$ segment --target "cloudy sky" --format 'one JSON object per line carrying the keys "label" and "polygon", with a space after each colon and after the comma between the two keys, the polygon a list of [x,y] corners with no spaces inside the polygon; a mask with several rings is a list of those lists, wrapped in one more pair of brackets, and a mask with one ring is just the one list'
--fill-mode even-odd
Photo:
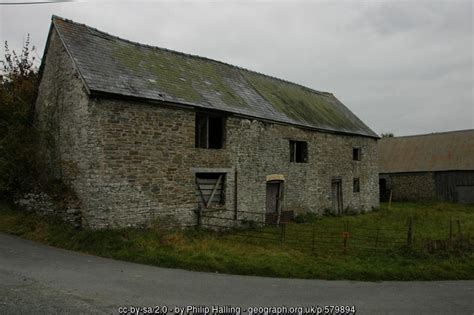
{"label": "cloudy sky", "polygon": [[[192,1],[85,1],[73,3],[22,5],[0,5],[0,35],[2,42],[8,41],[11,48],[19,49],[29,32],[40,57],[43,52],[52,13],[131,40],[215,59],[288,80],[319,90],[332,92],[377,133],[392,132],[396,135],[404,135],[474,128],[474,46],[473,1],[420,1],[261,1]],[[0,0],[0,2],[19,2],[16,0]]]}

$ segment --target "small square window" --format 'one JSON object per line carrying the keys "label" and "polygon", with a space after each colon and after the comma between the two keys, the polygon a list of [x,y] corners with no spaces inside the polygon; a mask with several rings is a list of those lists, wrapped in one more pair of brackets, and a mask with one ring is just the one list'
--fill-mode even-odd
{"label": "small square window", "polygon": [[361,148],[353,148],[353,160],[358,161],[362,160],[361,159]]}
{"label": "small square window", "polygon": [[354,178],[353,181],[353,192],[355,193],[360,192],[360,182],[359,178]]}
{"label": "small square window", "polygon": [[307,142],[303,141],[294,141],[290,140],[289,142],[290,148],[290,162],[303,163],[307,163],[308,161],[308,155]]}
{"label": "small square window", "polygon": [[197,113],[195,123],[195,147],[198,148],[219,149],[223,147],[224,137],[224,117],[220,116],[204,114]]}

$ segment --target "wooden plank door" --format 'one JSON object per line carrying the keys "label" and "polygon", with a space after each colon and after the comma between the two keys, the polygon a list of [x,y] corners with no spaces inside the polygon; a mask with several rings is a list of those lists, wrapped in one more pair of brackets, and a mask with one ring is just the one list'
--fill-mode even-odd
{"label": "wooden plank door", "polygon": [[277,224],[278,218],[278,214],[280,199],[280,182],[267,182],[266,191],[266,207],[265,224]]}

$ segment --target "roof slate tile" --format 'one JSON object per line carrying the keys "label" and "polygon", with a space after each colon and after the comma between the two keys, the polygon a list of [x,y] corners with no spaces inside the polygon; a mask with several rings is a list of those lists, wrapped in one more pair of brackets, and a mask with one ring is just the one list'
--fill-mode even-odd
{"label": "roof slate tile", "polygon": [[74,61],[89,91],[184,104],[206,109],[218,110],[278,122],[286,123],[308,128],[374,137],[379,137],[335,97],[330,93],[316,91],[296,84],[217,61],[164,49],[131,42],[105,33],[91,27],[58,17],[53,15],[52,22],[60,37]]}

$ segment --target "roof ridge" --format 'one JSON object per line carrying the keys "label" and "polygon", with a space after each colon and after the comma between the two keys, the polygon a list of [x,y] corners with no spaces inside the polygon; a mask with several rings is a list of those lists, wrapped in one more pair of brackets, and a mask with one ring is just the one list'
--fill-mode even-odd
{"label": "roof ridge", "polygon": [[263,73],[253,70],[221,61],[197,55],[190,54],[166,48],[155,46],[129,40],[106,32],[90,26],[86,24],[73,21],[73,20],[61,17],[53,14],[51,20],[52,18],[53,24],[55,19],[58,19],[66,22],[71,23],[85,27],[89,30],[92,30],[101,33],[118,40],[130,43],[131,44],[140,46],[152,49],[157,49],[184,56],[203,60],[217,63],[244,71],[267,77],[284,83],[300,87],[312,93],[316,93],[316,94],[329,97],[330,96],[335,96],[331,92],[315,90],[315,89],[293,82]]}
{"label": "roof ridge", "polygon": [[432,136],[444,134],[455,133],[470,132],[474,132],[474,129],[463,129],[459,130],[454,130],[446,131],[436,132],[421,134],[411,135],[391,137],[381,138],[381,140],[386,140],[403,138],[418,137]]}

